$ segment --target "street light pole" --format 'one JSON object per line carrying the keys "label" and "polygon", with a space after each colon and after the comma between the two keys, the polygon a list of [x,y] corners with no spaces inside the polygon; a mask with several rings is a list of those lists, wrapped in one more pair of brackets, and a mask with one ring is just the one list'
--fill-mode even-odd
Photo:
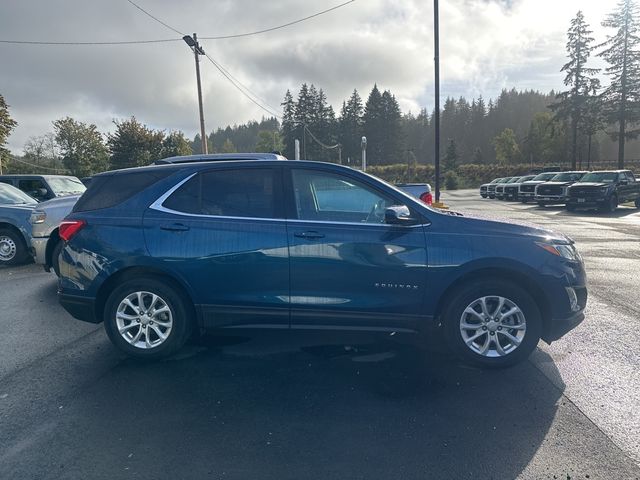
{"label": "street light pole", "polygon": [[435,106],[434,118],[435,122],[434,126],[435,134],[435,193],[435,203],[440,204],[440,91],[439,58],[439,23],[438,0],[434,0],[434,62],[435,90],[434,94]]}
{"label": "street light pole", "polygon": [[202,153],[207,154],[208,152],[208,143],[205,128],[203,107],[201,83],[199,63],[199,55],[205,55],[204,51],[197,41],[197,36],[195,32],[192,36],[186,35],[182,38],[192,50],[194,52],[196,72],[197,87],[200,123]]}

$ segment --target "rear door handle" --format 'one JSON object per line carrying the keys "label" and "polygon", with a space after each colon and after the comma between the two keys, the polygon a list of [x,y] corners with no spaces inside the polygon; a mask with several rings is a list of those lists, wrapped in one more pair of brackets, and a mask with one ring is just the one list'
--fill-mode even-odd
{"label": "rear door handle", "polygon": [[174,224],[164,225],[160,226],[160,229],[166,231],[178,232],[181,231],[187,231],[191,228],[189,226],[179,223],[172,223]]}
{"label": "rear door handle", "polygon": [[323,238],[326,236],[325,235],[316,231],[306,231],[304,232],[298,232],[294,233],[294,236],[299,238],[310,239],[318,239]]}

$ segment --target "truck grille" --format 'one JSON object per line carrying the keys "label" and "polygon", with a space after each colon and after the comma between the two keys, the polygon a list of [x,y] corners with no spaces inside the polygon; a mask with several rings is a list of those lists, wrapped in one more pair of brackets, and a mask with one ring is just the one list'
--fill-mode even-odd
{"label": "truck grille", "polygon": [[535,189],[535,185],[521,185],[520,187],[520,191],[523,192],[529,193],[533,193]]}
{"label": "truck grille", "polygon": [[541,185],[537,188],[537,194],[542,195],[562,195],[563,191],[563,187],[562,186],[554,185],[543,185],[545,184]]}
{"label": "truck grille", "polygon": [[592,198],[599,197],[600,193],[598,188],[588,187],[572,187],[569,191],[569,196],[574,198],[578,197],[585,198]]}

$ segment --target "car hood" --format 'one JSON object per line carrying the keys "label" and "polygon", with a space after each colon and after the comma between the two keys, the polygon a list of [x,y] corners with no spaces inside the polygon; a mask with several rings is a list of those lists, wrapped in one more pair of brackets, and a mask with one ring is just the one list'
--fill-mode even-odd
{"label": "car hood", "polygon": [[582,187],[597,187],[597,188],[601,187],[605,187],[613,184],[609,183],[599,182],[577,182],[579,183],[575,183],[571,186]]}
{"label": "car hood", "polygon": [[455,218],[450,219],[452,229],[458,232],[463,232],[478,235],[524,237],[547,241],[567,242],[572,243],[572,240],[563,234],[531,224],[523,222],[515,222],[509,219],[504,219],[499,217],[478,215],[468,216],[452,211],[449,211],[444,214]]}
{"label": "car hood", "polygon": [[543,183],[547,183],[547,181],[534,181],[530,180],[522,183],[519,185],[535,185]]}
{"label": "car hood", "polygon": [[68,196],[56,197],[44,202],[38,204],[37,209],[40,210],[55,207],[61,207],[66,205],[73,206],[77,202],[81,195],[66,195]]}
{"label": "car hood", "polygon": [[7,212],[12,211],[14,212],[25,211],[29,212],[33,210],[39,204],[35,203],[31,204],[9,205],[0,205],[0,211],[4,211]]}
{"label": "car hood", "polygon": [[567,186],[572,184],[575,182],[568,181],[566,182],[542,182],[546,184],[544,185],[559,186]]}

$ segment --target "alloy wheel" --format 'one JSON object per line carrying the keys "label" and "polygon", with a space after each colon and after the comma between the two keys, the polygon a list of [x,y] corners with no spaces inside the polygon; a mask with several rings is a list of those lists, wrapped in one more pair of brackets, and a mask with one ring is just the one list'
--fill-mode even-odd
{"label": "alloy wheel", "polygon": [[116,324],[119,334],[132,346],[142,349],[149,349],[157,347],[165,342],[170,335],[173,325],[173,314],[167,302],[159,296],[151,292],[143,291],[137,291],[126,296],[119,304],[116,311]]}
{"label": "alloy wheel", "polygon": [[473,352],[484,357],[503,357],[512,353],[521,345],[526,333],[526,321],[523,311],[510,299],[499,296],[483,296],[471,302],[464,310],[459,321],[460,332],[464,343]]}

